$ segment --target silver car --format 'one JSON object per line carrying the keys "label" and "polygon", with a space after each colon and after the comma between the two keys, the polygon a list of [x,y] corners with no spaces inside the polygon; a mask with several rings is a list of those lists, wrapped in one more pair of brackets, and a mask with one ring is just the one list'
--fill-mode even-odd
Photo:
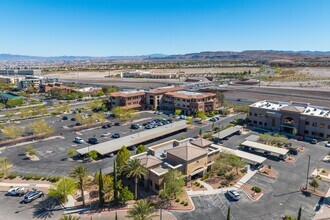
{"label": "silver car", "polygon": [[241,198],[239,194],[236,190],[231,190],[227,191],[227,193],[233,200],[237,201]]}

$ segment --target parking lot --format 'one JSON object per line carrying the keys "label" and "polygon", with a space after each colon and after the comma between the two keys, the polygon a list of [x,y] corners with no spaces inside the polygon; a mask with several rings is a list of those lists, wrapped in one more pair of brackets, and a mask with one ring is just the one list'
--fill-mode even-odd
{"label": "parking lot", "polygon": [[[293,216],[297,216],[299,208],[303,207],[303,215],[305,219],[310,219],[314,216],[316,211],[324,204],[325,200],[313,195],[306,195],[301,192],[300,187],[305,186],[308,160],[307,154],[311,156],[310,173],[318,167],[330,169],[330,164],[321,161],[328,153],[330,149],[326,147],[324,142],[320,142],[316,144],[294,140],[290,140],[294,147],[304,146],[306,150],[295,156],[296,160],[294,163],[287,163],[281,160],[266,159],[265,165],[270,165],[278,172],[278,178],[275,180],[257,173],[247,183],[252,186],[258,186],[263,190],[264,194],[259,201],[252,201],[246,198],[243,192],[240,193],[243,198],[237,202],[231,202],[231,213],[235,219],[253,220],[264,219],[278,219],[286,214]],[[212,220],[221,219],[226,219],[219,207],[215,207],[209,201],[209,196],[202,196],[193,198],[197,210],[190,213],[181,213],[173,212],[178,219],[208,219]],[[253,132],[247,134],[235,135],[224,141],[223,145],[233,149],[237,149],[240,143],[244,141],[247,136],[258,133]],[[318,190],[326,192],[330,186],[328,182],[318,180],[320,185]],[[230,203],[228,199],[223,194],[219,195],[226,206]]]}
{"label": "parking lot", "polygon": [[13,220],[32,219],[36,218],[37,219],[59,219],[63,212],[62,208],[58,204],[58,202],[46,196],[37,199],[31,202],[26,204],[20,203],[24,197],[15,197],[5,196],[5,192],[0,192],[0,218],[6,220]]}

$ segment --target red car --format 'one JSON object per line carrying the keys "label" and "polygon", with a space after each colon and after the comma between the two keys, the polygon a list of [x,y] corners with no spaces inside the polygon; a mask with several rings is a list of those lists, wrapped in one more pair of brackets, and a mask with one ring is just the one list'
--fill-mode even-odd
{"label": "red car", "polygon": [[299,141],[303,141],[304,140],[304,136],[300,136],[296,139]]}

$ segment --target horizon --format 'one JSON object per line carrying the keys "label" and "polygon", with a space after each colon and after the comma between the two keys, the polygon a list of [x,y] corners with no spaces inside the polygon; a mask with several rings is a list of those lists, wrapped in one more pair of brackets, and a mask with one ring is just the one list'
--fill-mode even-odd
{"label": "horizon", "polygon": [[118,56],[138,56],[152,54],[160,54],[173,55],[211,51],[229,51],[262,50],[289,51],[330,51],[330,43],[327,39],[330,33],[325,27],[330,16],[327,10],[330,6],[330,2],[306,0],[299,1],[295,0],[290,1],[280,0],[271,2],[259,0],[252,1],[242,0],[224,1],[216,1],[209,0],[201,2],[196,0],[190,1],[160,1],[145,0],[137,2],[130,0],[119,1],[93,0],[74,0],[70,1],[60,0],[52,0],[45,2],[41,0],[26,1],[22,0],[5,0],[0,2],[1,9],[0,22],[4,34],[0,35],[0,53],[5,54],[51,57],[56,56],[90,56],[95,57]]}

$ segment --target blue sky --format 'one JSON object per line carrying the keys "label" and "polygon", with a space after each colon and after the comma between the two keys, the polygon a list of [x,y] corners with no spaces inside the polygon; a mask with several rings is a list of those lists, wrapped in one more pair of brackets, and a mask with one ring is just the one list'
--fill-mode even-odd
{"label": "blue sky", "polygon": [[326,0],[185,0],[41,0],[0,0],[0,53],[6,53],[47,56],[68,55],[86,55],[97,56],[120,55],[136,55],[157,53],[170,54],[176,54],[205,51],[217,51],[222,50],[239,51],[253,49],[293,50],[313,50],[330,51],[330,1]]}

